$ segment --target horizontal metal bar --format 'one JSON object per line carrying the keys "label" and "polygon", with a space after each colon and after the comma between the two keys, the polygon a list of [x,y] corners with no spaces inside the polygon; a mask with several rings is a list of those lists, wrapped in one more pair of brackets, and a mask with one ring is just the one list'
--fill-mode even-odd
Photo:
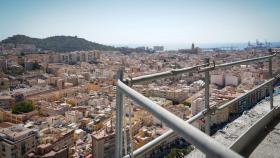
{"label": "horizontal metal bar", "polygon": [[207,66],[210,64],[203,64],[191,67],[184,68],[180,69],[169,70],[169,71],[151,74],[137,77],[132,78],[128,78],[124,80],[124,83],[129,84],[134,84],[147,81],[173,76],[189,72],[193,72],[195,71],[200,72],[209,71],[214,69],[226,67],[235,65],[239,65],[245,63],[262,60],[268,59],[273,57],[277,54],[273,54],[271,55],[265,56],[242,60],[229,63],[225,63],[217,65],[214,67],[208,67],[204,69],[199,70],[201,69],[199,68]]}
{"label": "horizontal metal bar", "polygon": [[[123,82],[133,84],[146,81],[157,79],[165,77],[172,76],[188,72],[193,72],[197,70],[202,67],[207,66],[207,64],[202,64],[204,65],[200,65],[183,69],[173,70],[165,72],[142,76],[136,77],[131,79],[127,79]],[[167,139],[177,134],[172,130],[167,131],[167,132],[148,143],[133,152],[133,155],[136,157],[140,156],[147,152],[147,151],[151,150],[156,146],[157,146],[163,142]],[[207,67],[209,68],[208,72],[216,68],[220,68],[230,66],[246,63],[256,61],[268,59],[273,57],[277,54],[272,54],[274,55],[271,55],[249,59],[247,59],[239,61],[217,65],[213,68],[214,67]],[[234,99],[227,103],[221,106],[218,110],[221,110],[226,107],[247,96],[250,92],[260,88],[259,86],[258,86],[244,95]],[[205,110],[186,121],[186,122],[190,123],[195,121],[196,120],[201,118],[206,114],[206,110]],[[128,154],[127,156],[126,154],[125,158],[129,158]],[[259,85],[262,87],[264,85]]]}
{"label": "horizontal metal bar", "polygon": [[175,131],[190,143],[197,147],[200,150],[208,156],[210,157],[217,158],[239,158],[243,157],[239,155],[231,150],[220,144],[210,137],[188,123],[185,122],[181,119],[167,110],[160,106],[155,103],[146,97],[129,87],[125,84],[119,80],[118,79],[117,85],[121,90],[127,96],[133,100],[139,105],[152,114],[157,118],[167,125],[167,126]]}
{"label": "horizontal metal bar", "polygon": [[221,110],[225,108],[230,106],[246,97],[251,94],[255,91],[265,86],[268,86],[272,81],[273,83],[276,78],[272,78],[270,79],[269,80],[265,82],[250,90],[246,93],[233,99],[217,108],[217,110]]}
{"label": "horizontal metal bar", "polygon": [[[176,135],[176,134],[177,133],[172,130],[167,131],[167,132],[151,141],[133,152],[133,154],[136,158],[137,157],[144,155],[147,151],[152,150],[157,146],[159,145],[167,139],[172,137]],[[218,108],[218,110],[221,110],[229,106],[234,104],[234,103],[239,101],[258,89],[270,84],[274,79],[271,79],[251,90],[245,94],[234,99],[230,101]],[[191,124],[192,123],[199,119],[203,118],[207,113],[207,110],[205,109],[196,115],[192,117],[188,120],[186,122]],[[280,78],[280,75],[278,75],[274,78]],[[129,155],[127,155],[123,158],[129,158]]]}
{"label": "horizontal metal bar", "polygon": [[[157,146],[161,144],[166,140],[172,137],[178,134],[171,129],[169,130],[160,136],[151,141],[138,149],[133,152],[134,157],[139,157],[143,155],[149,151],[154,149]],[[199,119],[203,118],[205,113],[207,110],[205,109],[197,114],[186,121],[185,122],[190,124],[194,122]],[[127,155],[122,158],[131,158],[129,157],[131,156]]]}
{"label": "horizontal metal bar", "polygon": [[242,60],[237,61],[233,62],[220,64],[215,66],[215,69],[220,68],[222,68],[230,66],[238,65],[246,63],[251,62],[262,60],[268,59],[273,57],[277,54],[271,54],[273,55],[268,55],[266,56],[253,58]]}
{"label": "horizontal metal bar", "polygon": [[251,62],[256,61],[264,60],[272,58],[277,54],[272,54],[274,55],[271,55],[260,57],[253,58],[242,60],[237,61],[233,62],[220,64],[212,66],[213,65],[200,69],[198,72],[202,73],[201,72],[211,71],[221,68],[223,68],[231,66],[238,65]]}
{"label": "horizontal metal bar", "polygon": [[156,73],[142,76],[132,78],[128,78],[124,80],[124,83],[130,84],[134,84],[147,81],[158,79],[166,77],[174,76],[177,75],[189,72],[198,71],[199,68],[205,66],[209,65],[207,64],[201,64],[203,65],[199,65],[191,67],[179,69],[170,70],[165,72]]}

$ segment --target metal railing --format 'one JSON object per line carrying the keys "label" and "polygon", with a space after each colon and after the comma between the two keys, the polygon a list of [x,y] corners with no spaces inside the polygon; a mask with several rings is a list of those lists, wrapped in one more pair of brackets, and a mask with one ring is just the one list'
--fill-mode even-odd
{"label": "metal railing", "polygon": [[[159,73],[148,75],[127,79],[123,79],[123,72],[119,71],[118,73],[116,107],[117,111],[116,120],[116,153],[115,157],[119,158],[123,157],[123,117],[123,103],[124,95],[131,99],[158,118],[170,128],[172,129],[136,150],[131,152],[130,155],[124,156],[126,158],[143,156],[148,151],[164,142],[167,139],[177,134],[181,136],[190,143],[194,145],[208,156],[213,157],[241,157],[241,156],[212,139],[209,135],[210,133],[210,114],[217,110],[221,110],[232,105],[242,99],[246,97],[255,91],[266,86],[269,86],[270,101],[271,109],[273,108],[273,83],[275,79],[272,74],[272,59],[276,54],[275,54],[254,58],[216,65],[214,63],[210,65],[209,59],[206,59],[204,64],[182,69],[177,69]],[[184,121],[155,103],[141,94],[131,88],[132,85],[138,83],[182,74],[192,72],[205,73],[205,110],[204,110],[188,120]],[[209,108],[209,93],[210,77],[209,72],[214,70],[231,66],[243,64],[256,61],[268,60],[269,64],[269,72],[271,79],[251,90],[245,94],[234,99],[217,108]],[[191,125],[191,123],[204,117],[205,121],[205,134]]]}

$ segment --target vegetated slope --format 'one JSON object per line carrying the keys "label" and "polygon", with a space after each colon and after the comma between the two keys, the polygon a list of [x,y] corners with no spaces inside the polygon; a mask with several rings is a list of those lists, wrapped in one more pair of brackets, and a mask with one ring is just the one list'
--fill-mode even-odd
{"label": "vegetated slope", "polygon": [[54,36],[42,39],[37,38],[33,38],[23,35],[15,35],[13,36],[8,38],[1,41],[3,43],[24,44],[34,44],[38,49],[45,50],[49,50],[59,52],[79,51],[84,50],[114,50],[117,49],[111,46],[104,45],[89,41],[85,39],[76,37],[77,36]]}

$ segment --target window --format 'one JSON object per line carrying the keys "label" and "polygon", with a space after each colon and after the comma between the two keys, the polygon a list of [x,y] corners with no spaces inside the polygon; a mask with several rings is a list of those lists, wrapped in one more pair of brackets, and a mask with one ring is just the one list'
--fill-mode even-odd
{"label": "window", "polygon": [[26,152],[26,145],[24,141],[22,144],[21,142],[21,155],[24,155]]}
{"label": "window", "polygon": [[2,144],[2,152],[5,152],[5,145]]}

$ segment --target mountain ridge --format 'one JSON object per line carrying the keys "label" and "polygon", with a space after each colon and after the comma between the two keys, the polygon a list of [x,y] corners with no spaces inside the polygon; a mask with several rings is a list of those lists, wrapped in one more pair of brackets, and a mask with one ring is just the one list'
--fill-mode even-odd
{"label": "mountain ridge", "polygon": [[14,35],[3,40],[0,43],[12,43],[16,45],[17,44],[31,44],[35,45],[37,49],[60,52],[78,51],[97,50],[105,50],[103,51],[110,50],[116,50],[117,48],[110,46],[105,45],[89,41],[83,38],[80,38],[76,36],[63,36],[65,35],[57,36],[53,36],[45,38],[35,38],[24,35],[23,35],[17,34],[19,35]]}

